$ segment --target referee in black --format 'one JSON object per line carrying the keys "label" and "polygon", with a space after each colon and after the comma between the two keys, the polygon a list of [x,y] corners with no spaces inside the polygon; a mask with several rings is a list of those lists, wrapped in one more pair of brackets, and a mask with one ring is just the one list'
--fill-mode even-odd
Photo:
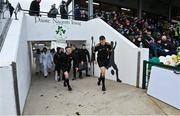
{"label": "referee in black", "polygon": [[100,84],[102,80],[102,91],[106,91],[105,82],[105,76],[107,68],[109,63],[109,59],[111,54],[111,50],[112,50],[110,43],[106,42],[106,40],[105,36],[100,36],[99,38],[99,42],[95,47],[95,52],[98,52],[97,57],[97,61],[100,68],[100,78],[99,76],[98,81],[97,83],[99,87]]}
{"label": "referee in black", "polygon": [[71,67],[72,55],[71,57],[72,49],[72,48],[68,46],[68,47],[65,48],[66,52],[61,55],[62,70],[64,75],[64,87],[68,86],[68,91],[72,91],[72,89],[69,83],[69,74]]}

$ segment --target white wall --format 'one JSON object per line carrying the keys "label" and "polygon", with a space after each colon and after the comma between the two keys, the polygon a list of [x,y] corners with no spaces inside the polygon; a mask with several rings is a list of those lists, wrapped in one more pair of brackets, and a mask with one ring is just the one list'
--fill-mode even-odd
{"label": "white wall", "polygon": [[15,99],[13,82],[12,67],[10,66],[2,66],[1,64],[0,69],[0,115],[14,115],[16,114],[15,103]]}
{"label": "white wall", "polygon": [[45,40],[43,41],[50,40],[57,40],[56,29],[57,31],[58,26],[63,26],[63,27],[66,31],[65,35],[63,35],[63,39],[64,38],[67,40],[86,40],[85,35],[86,34],[87,34],[86,30],[82,30],[82,28],[85,24],[85,22],[80,21],[68,20],[64,19],[64,20],[59,18],[55,19],[57,21],[55,22],[53,18],[39,17],[35,17],[37,18],[27,15],[26,14],[27,20],[27,30],[27,37],[28,41],[40,41]]}
{"label": "white wall", "polygon": [[20,105],[21,113],[23,112],[24,104],[25,106],[26,97],[27,97],[30,86],[31,80],[31,76],[30,61],[30,57],[28,49],[27,37],[26,34],[27,36],[26,32],[27,34],[26,27],[26,17],[23,18],[22,26],[20,32],[21,30],[21,34],[19,40],[18,51],[16,57],[17,69],[18,85],[20,101]]}
{"label": "white wall", "polygon": [[[112,41],[117,42],[117,45],[115,51],[115,63],[117,64],[119,71],[119,78],[123,81],[121,82],[136,86],[137,66],[137,57],[139,49],[126,38],[116,31],[111,27],[100,19],[94,19],[87,22],[87,28],[89,33],[87,38],[91,38],[91,36],[93,36],[96,43],[98,43],[99,39],[99,36],[103,35],[108,39],[106,40],[110,42]],[[108,71],[108,75],[106,77],[107,79],[116,80],[116,75],[112,76],[110,73],[112,69],[111,67]],[[141,56],[141,62],[146,59],[148,58],[147,54]],[[95,71],[95,75],[98,76],[99,76],[99,70],[96,70]],[[143,50],[141,54],[145,54],[143,52]],[[99,67],[97,66],[96,66],[96,69]],[[139,75],[142,76],[142,74]],[[141,71],[142,73],[142,68]],[[141,76],[140,78],[142,78]],[[142,64],[141,65],[142,67]]]}
{"label": "white wall", "polygon": [[[52,40],[57,40],[55,29],[56,31],[57,27],[58,26],[62,26],[66,30],[66,34],[64,36],[65,40],[86,40],[87,45],[90,52],[91,42],[91,38],[93,35],[96,44],[98,43],[100,35],[104,35],[107,39],[108,42],[112,41],[117,42],[117,45],[115,51],[115,61],[118,67],[119,71],[119,78],[125,83],[132,85],[136,85],[137,77],[137,59],[138,51],[142,52],[141,53],[140,80],[140,87],[142,84],[142,69],[143,63],[142,65],[143,60],[148,60],[148,50],[145,49],[141,50],[138,48],[133,44],[126,38],[116,31],[111,27],[103,21],[100,19],[94,19],[87,22],[83,22],[79,21],[58,19],[56,20],[60,23],[55,23],[52,18],[44,18],[46,17],[37,18],[26,15],[28,24],[27,23],[28,32],[28,36],[27,36],[29,41],[33,41]],[[116,75],[112,75],[110,74],[112,69],[112,67],[108,70],[107,74],[108,73],[106,77],[107,79],[116,80]],[[95,76],[99,76],[99,70],[95,70]],[[96,64],[95,69],[99,69],[97,65]],[[72,21],[76,23],[77,24],[71,24]]]}
{"label": "white wall", "polygon": [[173,73],[175,72],[167,69],[164,69],[154,66],[152,68],[149,82],[148,87],[147,93],[151,96],[152,96],[174,107],[175,107],[180,110],[180,77],[179,79],[180,75],[175,73]]}
{"label": "white wall", "polygon": [[15,62],[17,54],[18,49],[17,49],[19,45],[19,39],[21,32],[21,28],[23,16],[22,12],[21,14],[18,15],[19,20],[13,20],[7,33],[7,35],[2,48],[0,54],[0,65],[3,64],[8,64],[8,65],[12,63],[12,61]]}
{"label": "white wall", "polygon": [[[3,46],[0,55],[0,67],[3,67],[3,68],[0,73],[4,75],[0,76],[1,81],[0,83],[4,83],[2,84],[0,84],[0,89],[2,88],[3,90],[0,91],[2,92],[0,95],[3,96],[0,103],[2,103],[0,107],[0,114],[5,114],[16,115],[16,109],[14,100],[15,100],[14,96],[12,92],[13,91],[14,91],[12,80],[13,79],[12,74],[12,70],[5,70],[4,67],[4,66],[10,66],[12,62],[15,62],[17,67],[17,76],[19,93],[19,97],[21,113],[22,113],[25,102],[28,92],[30,86],[31,74],[30,69],[28,49],[26,37],[26,19],[24,19],[22,11],[18,16],[19,20],[13,20],[10,27]],[[2,79],[3,77],[7,79]],[[2,109],[7,109],[5,110],[1,110]],[[3,72],[4,70],[7,72]],[[5,88],[7,88],[7,89],[3,89]],[[8,95],[10,96],[5,96]]]}
{"label": "white wall", "polygon": [[143,73],[143,61],[146,60],[148,61],[149,59],[149,49],[144,48],[140,48],[141,55],[140,58],[140,74],[139,83],[139,87],[142,88],[142,84],[143,76],[142,77]]}
{"label": "white wall", "polygon": [[[16,111],[15,98],[14,94],[13,79],[12,70],[11,66],[12,62],[16,62],[16,58],[19,44],[19,37],[21,32],[21,28],[23,15],[22,12],[20,16],[19,14],[19,20],[13,20],[9,29],[7,33],[7,35],[2,48],[0,52],[0,67],[2,67],[0,74],[1,74],[0,79],[0,88],[2,93],[1,94],[1,101],[3,101],[4,102],[0,102],[0,114],[3,114],[16,115]],[[7,66],[9,67],[7,70]]]}

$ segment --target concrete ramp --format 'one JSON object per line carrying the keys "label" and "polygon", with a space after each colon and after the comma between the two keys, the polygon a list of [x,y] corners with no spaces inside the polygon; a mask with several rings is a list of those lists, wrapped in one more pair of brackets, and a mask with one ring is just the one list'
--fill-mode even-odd
{"label": "concrete ramp", "polygon": [[32,84],[26,103],[23,114],[26,115],[84,115],[180,115],[180,111],[172,107],[153,98],[148,96],[144,90],[135,88],[136,87],[125,84],[122,84],[109,80],[106,81],[106,86],[107,90],[105,93],[101,91],[101,87],[96,85],[97,78],[93,77],[86,77],[82,79],[78,79],[74,81],[70,81],[73,91],[68,93],[67,88],[63,87],[63,82],[54,82],[54,75],[49,76],[46,80],[43,76],[39,75],[34,75],[32,79]]}

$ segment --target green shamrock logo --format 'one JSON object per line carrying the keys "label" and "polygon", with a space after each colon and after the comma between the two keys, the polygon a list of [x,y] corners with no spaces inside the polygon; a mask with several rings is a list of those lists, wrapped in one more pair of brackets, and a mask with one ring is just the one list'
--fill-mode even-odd
{"label": "green shamrock logo", "polygon": [[56,34],[59,34],[61,36],[66,33],[66,29],[65,31],[62,26],[58,26],[57,31],[56,29]]}

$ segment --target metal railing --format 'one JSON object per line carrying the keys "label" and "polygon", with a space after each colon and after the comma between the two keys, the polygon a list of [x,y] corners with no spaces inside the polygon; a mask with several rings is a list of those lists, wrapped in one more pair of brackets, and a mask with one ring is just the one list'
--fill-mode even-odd
{"label": "metal railing", "polygon": [[175,72],[173,73],[179,72],[180,71],[180,67],[171,66],[162,64],[163,63],[157,63],[146,61],[144,61],[143,64],[143,77],[142,84],[142,88],[145,89],[147,88],[150,76],[151,71],[151,67],[154,66],[159,67],[165,69],[171,70]]}
{"label": "metal railing", "polygon": [[[25,9],[22,9],[20,4],[19,2],[16,8],[14,14],[15,12],[15,19],[17,19],[17,15],[19,11],[23,11],[26,13],[24,14],[29,14],[30,11],[34,12],[35,13],[40,14],[37,16],[44,16],[48,17],[48,13],[50,12],[38,11],[40,12],[36,11],[29,10]],[[66,19],[75,19],[75,15],[68,15],[73,11],[71,10],[67,15],[63,15],[65,14],[62,15],[68,18],[63,18]],[[95,15],[91,16],[86,19],[89,20],[96,17],[95,16]],[[59,17],[63,19],[62,16],[61,14],[57,14],[56,17],[56,18]],[[80,19],[83,17],[79,17],[80,22],[81,21],[82,21],[86,21],[82,19],[82,20]],[[35,16],[37,15],[33,15],[31,16]],[[53,18],[51,17],[50,17],[48,18]]]}
{"label": "metal railing", "polygon": [[[48,17],[48,12],[40,11],[41,12],[35,11],[32,12],[39,13],[39,16],[44,16]],[[30,11],[33,11],[31,10],[22,9],[20,10],[25,12],[25,14],[29,14]],[[69,17],[66,19],[72,19],[70,18],[75,16],[72,15],[63,15]],[[62,15],[61,14],[57,14],[56,17],[61,17]],[[38,16],[36,15],[31,15],[34,16]],[[50,16],[49,18],[51,18]]]}

